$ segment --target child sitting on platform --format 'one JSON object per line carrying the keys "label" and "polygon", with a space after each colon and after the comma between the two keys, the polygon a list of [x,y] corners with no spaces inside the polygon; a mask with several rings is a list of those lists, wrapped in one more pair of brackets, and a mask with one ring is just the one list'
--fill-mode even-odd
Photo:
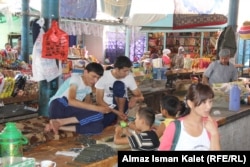
{"label": "child sitting on platform", "polygon": [[152,108],[146,107],[139,109],[136,114],[135,121],[135,125],[136,129],[140,132],[130,131],[128,127],[125,127],[117,126],[115,130],[114,141],[115,144],[128,144],[130,145],[132,150],[137,151],[155,151],[158,149],[159,145],[160,144],[159,139],[156,133],[152,128],[153,125],[155,120],[155,114]]}
{"label": "child sitting on platform", "polygon": [[180,103],[182,102],[175,96],[171,95],[165,95],[161,100],[160,105],[162,117],[164,117],[164,121],[162,121],[160,125],[156,127],[156,132],[159,138],[163,135],[163,131],[164,133],[166,127],[180,115],[183,113],[185,108],[184,103]]}

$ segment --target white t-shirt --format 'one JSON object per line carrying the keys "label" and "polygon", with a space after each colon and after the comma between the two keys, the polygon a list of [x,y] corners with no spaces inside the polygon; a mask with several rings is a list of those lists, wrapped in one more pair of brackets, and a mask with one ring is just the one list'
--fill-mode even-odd
{"label": "white t-shirt", "polygon": [[205,128],[203,128],[202,134],[199,136],[198,137],[194,137],[188,134],[184,128],[183,121],[181,121],[181,129],[179,139],[175,149],[176,151],[179,150],[189,150],[187,151],[196,150],[196,151],[203,150],[209,150],[210,148],[210,140],[207,132]]}
{"label": "white t-shirt", "polygon": [[114,82],[118,80],[123,82],[125,84],[126,90],[125,96],[127,99],[128,95],[128,89],[130,89],[132,91],[136,89],[137,87],[137,85],[133,76],[132,73],[128,73],[130,74],[126,76],[127,77],[121,79],[117,79],[113,76],[111,72],[113,70],[106,70],[101,78],[99,79],[95,85],[96,88],[104,90],[104,96],[103,100],[108,104],[113,104],[113,90],[112,90]]}
{"label": "white t-shirt", "polygon": [[83,100],[86,96],[87,95],[91,93],[92,91],[91,87],[85,85],[85,84],[82,79],[82,76],[80,75],[72,75],[71,77],[64,81],[62,85],[59,88],[56,93],[52,98],[51,96],[50,102],[55,99],[58,98],[60,98],[64,96],[67,98],[68,98],[69,91],[70,85],[74,84],[75,85],[77,86],[76,99],[80,101],[84,101]]}

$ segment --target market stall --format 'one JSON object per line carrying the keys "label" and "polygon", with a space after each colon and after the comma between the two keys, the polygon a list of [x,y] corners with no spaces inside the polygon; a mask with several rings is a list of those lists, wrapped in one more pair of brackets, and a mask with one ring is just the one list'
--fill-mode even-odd
{"label": "market stall", "polygon": [[[196,4],[188,3],[188,0],[177,0],[168,4],[167,7],[160,0],[155,3],[151,3],[152,8],[146,11],[142,9],[138,11],[136,7],[142,5],[140,1],[132,3],[131,11],[129,17],[124,19],[124,24],[133,26],[137,26],[142,27],[140,31],[148,33],[148,50],[161,54],[164,48],[169,48],[172,52],[176,53],[179,46],[184,46],[185,50],[189,52],[194,52],[200,56],[198,57],[202,57],[204,53],[210,53],[216,49],[215,42],[218,36],[217,32],[222,31],[224,27],[226,27],[228,22],[227,13],[228,5],[226,1],[221,2],[217,2],[213,1],[212,3]],[[157,6],[162,7],[159,11]]]}

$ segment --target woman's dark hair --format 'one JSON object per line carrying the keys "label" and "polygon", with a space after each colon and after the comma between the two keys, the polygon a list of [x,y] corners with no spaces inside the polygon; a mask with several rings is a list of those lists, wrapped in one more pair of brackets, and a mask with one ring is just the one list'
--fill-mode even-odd
{"label": "woman's dark hair", "polygon": [[137,112],[139,117],[144,119],[146,122],[146,124],[150,126],[150,127],[154,124],[155,118],[155,114],[153,109],[149,107],[144,107],[140,108]]}
{"label": "woman's dark hair", "polygon": [[209,85],[200,83],[197,84],[192,84],[190,85],[185,98],[186,108],[186,109],[185,113],[181,116],[189,114],[190,110],[190,109],[187,105],[187,100],[189,100],[193,102],[195,107],[200,105],[208,99],[213,99],[214,97],[214,93],[212,89]]}
{"label": "woman's dark hair", "polygon": [[176,117],[181,108],[181,103],[180,101],[176,96],[172,95],[166,95],[161,99],[160,103],[161,107],[167,111],[170,116]]}
{"label": "woman's dark hair", "polygon": [[102,76],[104,71],[104,69],[102,65],[98,63],[92,62],[88,64],[87,65],[85,68],[88,72],[95,72],[97,75]]}
{"label": "woman's dark hair", "polygon": [[126,67],[131,68],[133,64],[132,63],[130,59],[128,57],[124,56],[119,56],[118,58],[117,56],[115,63],[114,64],[114,68],[122,69],[122,68]]}

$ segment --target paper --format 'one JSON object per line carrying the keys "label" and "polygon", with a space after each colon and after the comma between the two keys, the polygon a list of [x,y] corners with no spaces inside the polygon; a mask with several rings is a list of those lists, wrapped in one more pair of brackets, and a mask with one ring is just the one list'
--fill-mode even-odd
{"label": "paper", "polygon": [[74,157],[78,156],[78,154],[84,149],[82,148],[72,148],[67,151],[58,151],[54,154],[57,155],[69,156]]}

